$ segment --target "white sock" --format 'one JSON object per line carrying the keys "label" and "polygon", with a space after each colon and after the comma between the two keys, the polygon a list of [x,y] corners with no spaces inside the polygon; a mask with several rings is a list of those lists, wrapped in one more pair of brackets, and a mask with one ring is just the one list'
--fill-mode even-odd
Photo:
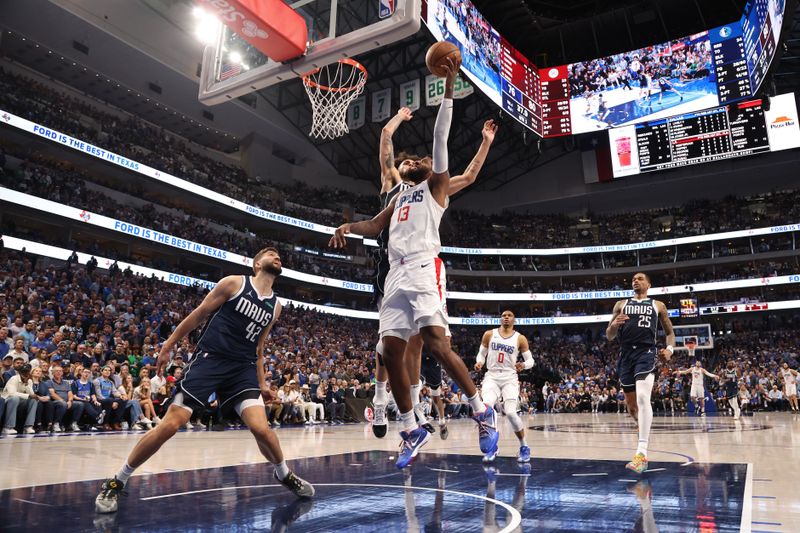
{"label": "white sock", "polygon": [[653,413],[650,399],[655,378],[654,374],[649,374],[645,380],[636,380],[636,393],[638,412],[638,433],[639,437],[638,441],[637,452],[647,456],[647,449],[649,441],[649,436],[653,418]]}
{"label": "white sock", "polygon": [[478,392],[476,394],[469,398],[469,403],[472,408],[475,415],[481,414],[486,411],[486,406],[483,402]]}
{"label": "white sock", "polygon": [[375,394],[373,400],[374,405],[386,405],[388,402],[388,396],[386,388],[387,386],[387,382],[376,381],[376,387]]}
{"label": "white sock", "polygon": [[418,426],[413,408],[411,411],[404,413],[400,413],[400,418],[402,429],[402,431],[411,431],[416,430]]}
{"label": "white sock", "polygon": [[527,446],[527,442],[526,441],[524,433],[521,437],[519,436],[517,436],[518,440],[519,440],[520,446]]}
{"label": "white sock", "polygon": [[126,461],[120,471],[117,473],[115,477],[124,484],[126,484],[128,480],[132,475],[134,473],[135,469],[129,465],[127,461]]}
{"label": "white sock", "polygon": [[740,408],[738,404],[738,399],[736,398],[731,398],[730,400],[729,398],[729,403],[733,409],[735,418],[739,418],[740,416]]}
{"label": "white sock", "polygon": [[280,463],[275,465],[275,473],[279,480],[283,480],[287,477],[289,473],[289,469],[287,465],[285,460]]}
{"label": "white sock", "polygon": [[420,392],[421,386],[419,382],[411,385],[410,388],[410,395],[413,407],[420,403]]}
{"label": "white sock", "polygon": [[427,423],[427,418],[424,411],[423,407],[420,401],[420,396],[421,384],[422,383],[418,382],[410,386],[410,395],[414,412],[417,420],[420,425]]}

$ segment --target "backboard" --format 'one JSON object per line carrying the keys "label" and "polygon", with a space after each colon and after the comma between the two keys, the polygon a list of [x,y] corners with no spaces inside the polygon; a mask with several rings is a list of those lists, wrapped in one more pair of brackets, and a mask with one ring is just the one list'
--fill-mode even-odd
{"label": "backboard", "polygon": [[300,77],[304,73],[348,57],[354,57],[419,32],[421,21],[421,0],[283,0],[288,5],[302,15],[308,25],[309,45],[305,55],[290,61],[279,63],[269,59],[226,26],[219,23],[216,38],[204,50],[201,68],[199,100],[206,105],[214,105],[287,80]]}
{"label": "backboard", "polygon": [[710,324],[694,324],[690,325],[672,325],[676,336],[675,351],[688,351],[685,345],[685,341],[687,337],[695,337],[697,343],[696,350],[706,350],[713,349],[714,345],[711,327]]}

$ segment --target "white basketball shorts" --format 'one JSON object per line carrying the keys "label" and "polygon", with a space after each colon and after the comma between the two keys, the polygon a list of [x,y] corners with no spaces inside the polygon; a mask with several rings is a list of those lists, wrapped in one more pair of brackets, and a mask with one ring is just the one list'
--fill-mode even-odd
{"label": "white basketball shorts", "polygon": [[446,303],[446,281],[445,268],[441,259],[436,256],[393,263],[386,280],[384,295],[379,314],[379,329],[380,337],[393,336],[407,341],[410,337],[418,333],[421,327],[439,326],[444,328],[446,335],[450,336]]}

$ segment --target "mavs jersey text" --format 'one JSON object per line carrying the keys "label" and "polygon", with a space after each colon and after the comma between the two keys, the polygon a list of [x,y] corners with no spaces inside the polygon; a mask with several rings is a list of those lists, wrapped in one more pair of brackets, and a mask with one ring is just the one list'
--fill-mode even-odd
{"label": "mavs jersey text", "polygon": [[205,406],[211,394],[215,392],[221,408],[228,409],[245,400],[259,399],[261,395],[256,367],[258,342],[262,334],[276,317],[278,301],[274,292],[266,297],[260,297],[249,276],[241,276],[241,285],[237,292],[221,305],[202,330],[195,354],[184,372],[184,376],[178,385],[181,395],[176,395],[175,404],[190,407]]}
{"label": "mavs jersey text", "polygon": [[621,386],[625,392],[634,392],[636,380],[644,378],[655,370],[656,352],[656,342],[658,326],[658,311],[655,301],[649,298],[638,300],[632,298],[627,300],[620,312],[630,318],[619,327],[618,337],[621,347],[620,358],[618,364],[618,372]]}
{"label": "mavs jersey text", "polygon": [[629,320],[620,327],[618,335],[620,343],[623,347],[655,346],[657,336],[658,322],[658,311],[654,301],[648,298],[640,301],[633,299],[628,299],[622,309],[622,313],[628,316]]}
{"label": "mavs jersey text", "polygon": [[250,362],[256,360],[256,348],[260,334],[274,318],[277,297],[274,293],[266,298],[259,297],[248,276],[243,276],[243,282],[240,290],[233,298],[224,303],[208,322],[204,328],[197,345],[197,351],[218,354],[224,357]]}

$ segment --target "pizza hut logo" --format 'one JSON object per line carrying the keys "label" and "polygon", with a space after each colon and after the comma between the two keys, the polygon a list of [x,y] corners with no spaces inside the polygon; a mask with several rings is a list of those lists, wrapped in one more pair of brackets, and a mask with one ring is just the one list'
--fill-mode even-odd
{"label": "pizza hut logo", "polygon": [[83,220],[85,222],[89,222],[90,218],[91,218],[91,214],[85,210],[82,210],[79,214],[79,218]]}
{"label": "pizza hut logo", "polygon": [[325,285],[328,285],[329,283],[329,279],[325,277],[324,276],[321,280],[321,283]]}
{"label": "pizza hut logo", "polygon": [[249,20],[245,20],[242,25],[241,31],[245,36],[253,38],[265,39],[268,37],[268,33],[260,28],[259,28],[257,24]]}
{"label": "pizza hut logo", "polygon": [[764,278],[761,279],[761,284],[764,285],[768,285],[770,282],[769,278],[764,277]]}
{"label": "pizza hut logo", "polygon": [[8,113],[3,113],[2,116],[3,120],[7,122],[10,121],[11,117]]}
{"label": "pizza hut logo", "polygon": [[770,129],[779,129],[787,127],[796,126],[797,122],[789,117],[785,116],[781,116],[774,119],[770,124]]}

